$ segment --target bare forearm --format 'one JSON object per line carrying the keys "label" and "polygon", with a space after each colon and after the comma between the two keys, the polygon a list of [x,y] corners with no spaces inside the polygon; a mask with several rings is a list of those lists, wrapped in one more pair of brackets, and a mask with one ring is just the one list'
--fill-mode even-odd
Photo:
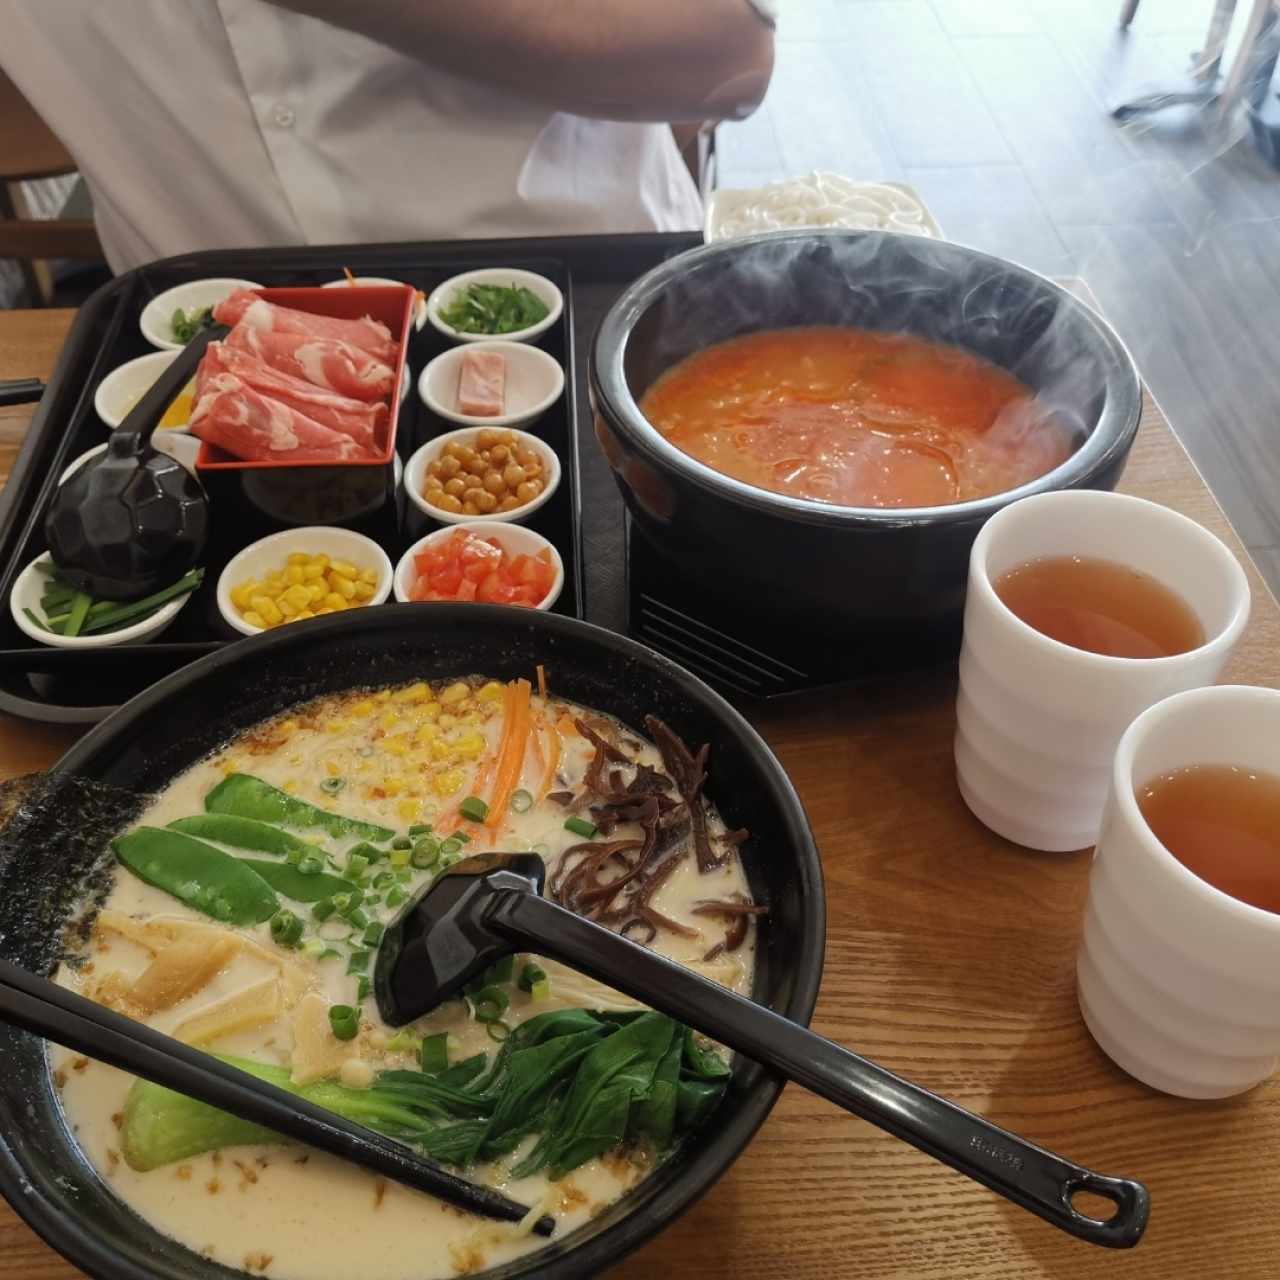
{"label": "bare forearm", "polygon": [[772,33],[743,0],[344,0],[272,0],[279,5],[369,37],[429,64],[519,92],[561,110],[605,119],[671,121],[734,118],[750,113],[763,97],[772,67]]}

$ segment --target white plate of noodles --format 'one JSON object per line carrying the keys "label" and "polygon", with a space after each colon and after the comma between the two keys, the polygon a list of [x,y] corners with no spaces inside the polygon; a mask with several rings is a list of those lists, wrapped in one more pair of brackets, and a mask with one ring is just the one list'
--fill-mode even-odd
{"label": "white plate of noodles", "polygon": [[805,227],[891,230],[941,239],[942,230],[914,189],[906,184],[887,182],[856,182],[837,174],[816,171],[806,177],[784,180],[753,189],[718,189],[709,198],[704,224],[704,240],[709,243],[772,230],[785,230]]}

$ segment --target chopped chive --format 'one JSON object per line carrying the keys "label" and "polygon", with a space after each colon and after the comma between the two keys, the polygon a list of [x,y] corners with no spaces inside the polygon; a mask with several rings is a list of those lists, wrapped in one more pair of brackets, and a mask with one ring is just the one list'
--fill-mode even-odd
{"label": "chopped chive", "polygon": [[529,963],[524,966],[520,974],[517,984],[520,990],[527,992],[532,992],[538,983],[548,981],[545,971],[535,964]]}
{"label": "chopped chive", "polygon": [[459,811],[463,817],[475,822],[482,822],[486,819],[488,812],[488,804],[477,796],[467,796],[459,806]]}
{"label": "chopped chive", "polygon": [[323,860],[315,855],[305,855],[296,863],[299,874],[311,876],[321,874],[324,866]]}
{"label": "chopped chive", "polygon": [[425,1073],[438,1074],[447,1069],[449,1064],[448,1043],[448,1033],[438,1033],[423,1038],[420,1051],[420,1060],[421,1068]]}
{"label": "chopped chive", "polygon": [[345,787],[347,781],[342,777],[335,776],[331,777],[327,777],[320,782],[320,789],[329,795],[335,795],[342,791]]}
{"label": "chopped chive", "polygon": [[270,919],[270,930],[272,938],[278,945],[293,948],[298,946],[303,932],[303,922],[295,913],[287,909],[281,909]]}
{"label": "chopped chive", "polygon": [[510,805],[512,811],[519,814],[526,812],[531,808],[534,802],[532,794],[528,791],[523,789],[518,789],[512,795]]}
{"label": "chopped chive", "polygon": [[409,849],[393,848],[389,855],[390,865],[394,868],[403,868],[408,866],[411,858],[411,853]]}
{"label": "chopped chive", "polygon": [[391,846],[393,850],[409,850],[412,846],[412,840],[406,836],[401,836],[394,839]]}
{"label": "chopped chive", "polygon": [[371,981],[367,975],[362,974],[358,977],[357,986],[357,1000],[362,1001],[371,993]]}
{"label": "chopped chive", "polygon": [[335,948],[326,945],[319,956],[319,961],[323,961],[333,959],[342,959],[342,953]]}
{"label": "chopped chive", "polygon": [[347,852],[349,858],[356,855],[364,857],[370,865],[382,860],[386,855],[385,851],[380,849],[375,845],[367,841],[363,841],[352,847]]}
{"label": "chopped chive", "polygon": [[286,862],[290,865],[297,867],[300,863],[303,856],[303,850],[297,847],[291,847],[286,853]]}
{"label": "chopped chive", "polygon": [[533,984],[530,994],[535,1001],[544,1001],[548,999],[550,995],[550,983],[548,978],[544,977]]}
{"label": "chopped chive", "polygon": [[381,943],[384,932],[384,926],[378,922],[371,922],[366,927],[362,936],[362,941],[365,946],[375,948]]}
{"label": "chopped chive", "polygon": [[395,879],[394,874],[390,871],[382,871],[373,877],[372,884],[375,889],[384,889],[395,883]]}
{"label": "chopped chive", "polygon": [[78,635],[84,625],[92,601],[90,596],[83,592],[77,592],[72,600],[63,634],[70,637]]}
{"label": "chopped chive", "polygon": [[328,920],[337,910],[336,904],[332,898],[325,898],[316,902],[312,908],[312,917],[321,922]]}
{"label": "chopped chive", "polygon": [[160,606],[179,596],[187,594],[199,586],[204,574],[203,567],[191,571],[175,584],[139,601],[128,603],[103,613],[90,621],[84,628],[85,633],[114,629],[124,624],[138,621],[152,613]]}
{"label": "chopped chive", "polygon": [[356,975],[366,972],[372,953],[367,949],[352,950],[348,959],[347,974]]}
{"label": "chopped chive", "polygon": [[347,1005],[332,1005],[329,1009],[329,1018],[333,1034],[338,1040],[347,1041],[355,1038],[358,1032],[361,1015],[361,1009]]}
{"label": "chopped chive", "polygon": [[361,930],[367,927],[369,923],[369,918],[365,911],[359,906],[350,910],[346,913],[345,918],[354,930]]}
{"label": "chopped chive", "polygon": [[397,907],[407,900],[407,895],[403,889],[398,886],[394,886],[388,892],[386,896],[386,905],[389,907]]}
{"label": "chopped chive", "polygon": [[447,858],[455,858],[461,851],[463,843],[455,837],[451,837],[440,844],[440,853]]}
{"label": "chopped chive", "polygon": [[368,868],[368,859],[360,854],[351,854],[348,859],[344,874],[347,878],[355,880],[360,878]]}
{"label": "chopped chive", "polygon": [[420,870],[429,868],[437,862],[441,853],[441,843],[429,836],[424,836],[415,843],[412,851],[410,860],[413,867]]}
{"label": "chopped chive", "polygon": [[408,866],[395,871],[397,882],[402,885],[410,883],[414,875],[413,871]]}
{"label": "chopped chive", "polygon": [[328,949],[322,939],[312,937],[305,942],[300,949],[302,953],[310,958],[319,961]]}
{"label": "chopped chive", "polygon": [[49,631],[53,630],[52,626],[42,620],[29,608],[24,607],[23,612],[32,623],[38,628],[42,630]]}
{"label": "chopped chive", "polygon": [[411,825],[408,829],[408,833],[409,837],[415,837],[432,832],[433,828],[431,823],[419,823]]}
{"label": "chopped chive", "polygon": [[564,829],[585,839],[592,839],[597,835],[598,831],[597,827],[588,821],[578,817],[570,817],[564,821]]}
{"label": "chopped chive", "polygon": [[511,1028],[504,1022],[499,1020],[486,1023],[486,1030],[489,1038],[498,1043],[505,1041],[510,1034]]}
{"label": "chopped chive", "polygon": [[466,831],[462,829],[458,829],[449,837],[464,844],[470,842],[471,838],[470,834]]}
{"label": "chopped chive", "polygon": [[472,1003],[475,1019],[482,1023],[498,1022],[509,1007],[510,1001],[505,991],[501,987],[489,985],[470,997]]}

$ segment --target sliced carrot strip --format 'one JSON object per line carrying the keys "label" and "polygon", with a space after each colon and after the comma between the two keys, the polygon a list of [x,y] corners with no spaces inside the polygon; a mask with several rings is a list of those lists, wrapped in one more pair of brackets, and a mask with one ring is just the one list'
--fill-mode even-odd
{"label": "sliced carrot strip", "polygon": [[522,774],[531,725],[531,683],[521,677],[508,686],[507,709],[493,790],[485,823],[491,829],[495,829],[505,820],[509,802]]}
{"label": "sliced carrot strip", "polygon": [[538,664],[536,668],[538,683],[539,696],[544,700],[547,698],[547,682],[545,668],[542,664]]}

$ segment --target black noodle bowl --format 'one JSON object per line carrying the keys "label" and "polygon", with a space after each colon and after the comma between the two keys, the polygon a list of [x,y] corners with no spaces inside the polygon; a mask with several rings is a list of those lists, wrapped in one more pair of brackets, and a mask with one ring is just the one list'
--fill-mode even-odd
{"label": "black noodle bowl", "polygon": [[[712,744],[707,791],[730,826],[752,831],[741,853],[753,895],[771,907],[758,939],[754,998],[807,1025],[820,981],[825,935],[825,907],[819,858],[803,809],[784,771],[759,736],[728,704],[683,669],[632,641],[573,619],[516,608],[436,604],[369,608],[240,641],[158,682],[99,724],[58,763],[44,792],[58,801],[21,811],[0,840],[0,953],[38,973],[51,973],[58,960],[61,929],[102,863],[103,835],[130,819],[129,796],[158,790],[197,760],[254,723],[304,701],[344,689],[476,673],[507,680],[545,666],[555,692],[641,727],[645,713],[657,714],[688,742]],[[0,1026],[0,1189],[19,1214],[56,1249],[91,1275],[122,1280],[240,1277],[244,1274],[199,1256],[154,1230],[116,1197],[79,1152],[63,1121],[39,1038]],[[488,1279],[591,1277],[645,1241],[692,1204],[731,1165],[769,1113],[782,1086],[753,1064],[737,1059],[728,1094],[708,1123],[650,1175],[592,1222],[525,1259],[482,1273]],[[95,826],[74,821],[79,806]]]}

